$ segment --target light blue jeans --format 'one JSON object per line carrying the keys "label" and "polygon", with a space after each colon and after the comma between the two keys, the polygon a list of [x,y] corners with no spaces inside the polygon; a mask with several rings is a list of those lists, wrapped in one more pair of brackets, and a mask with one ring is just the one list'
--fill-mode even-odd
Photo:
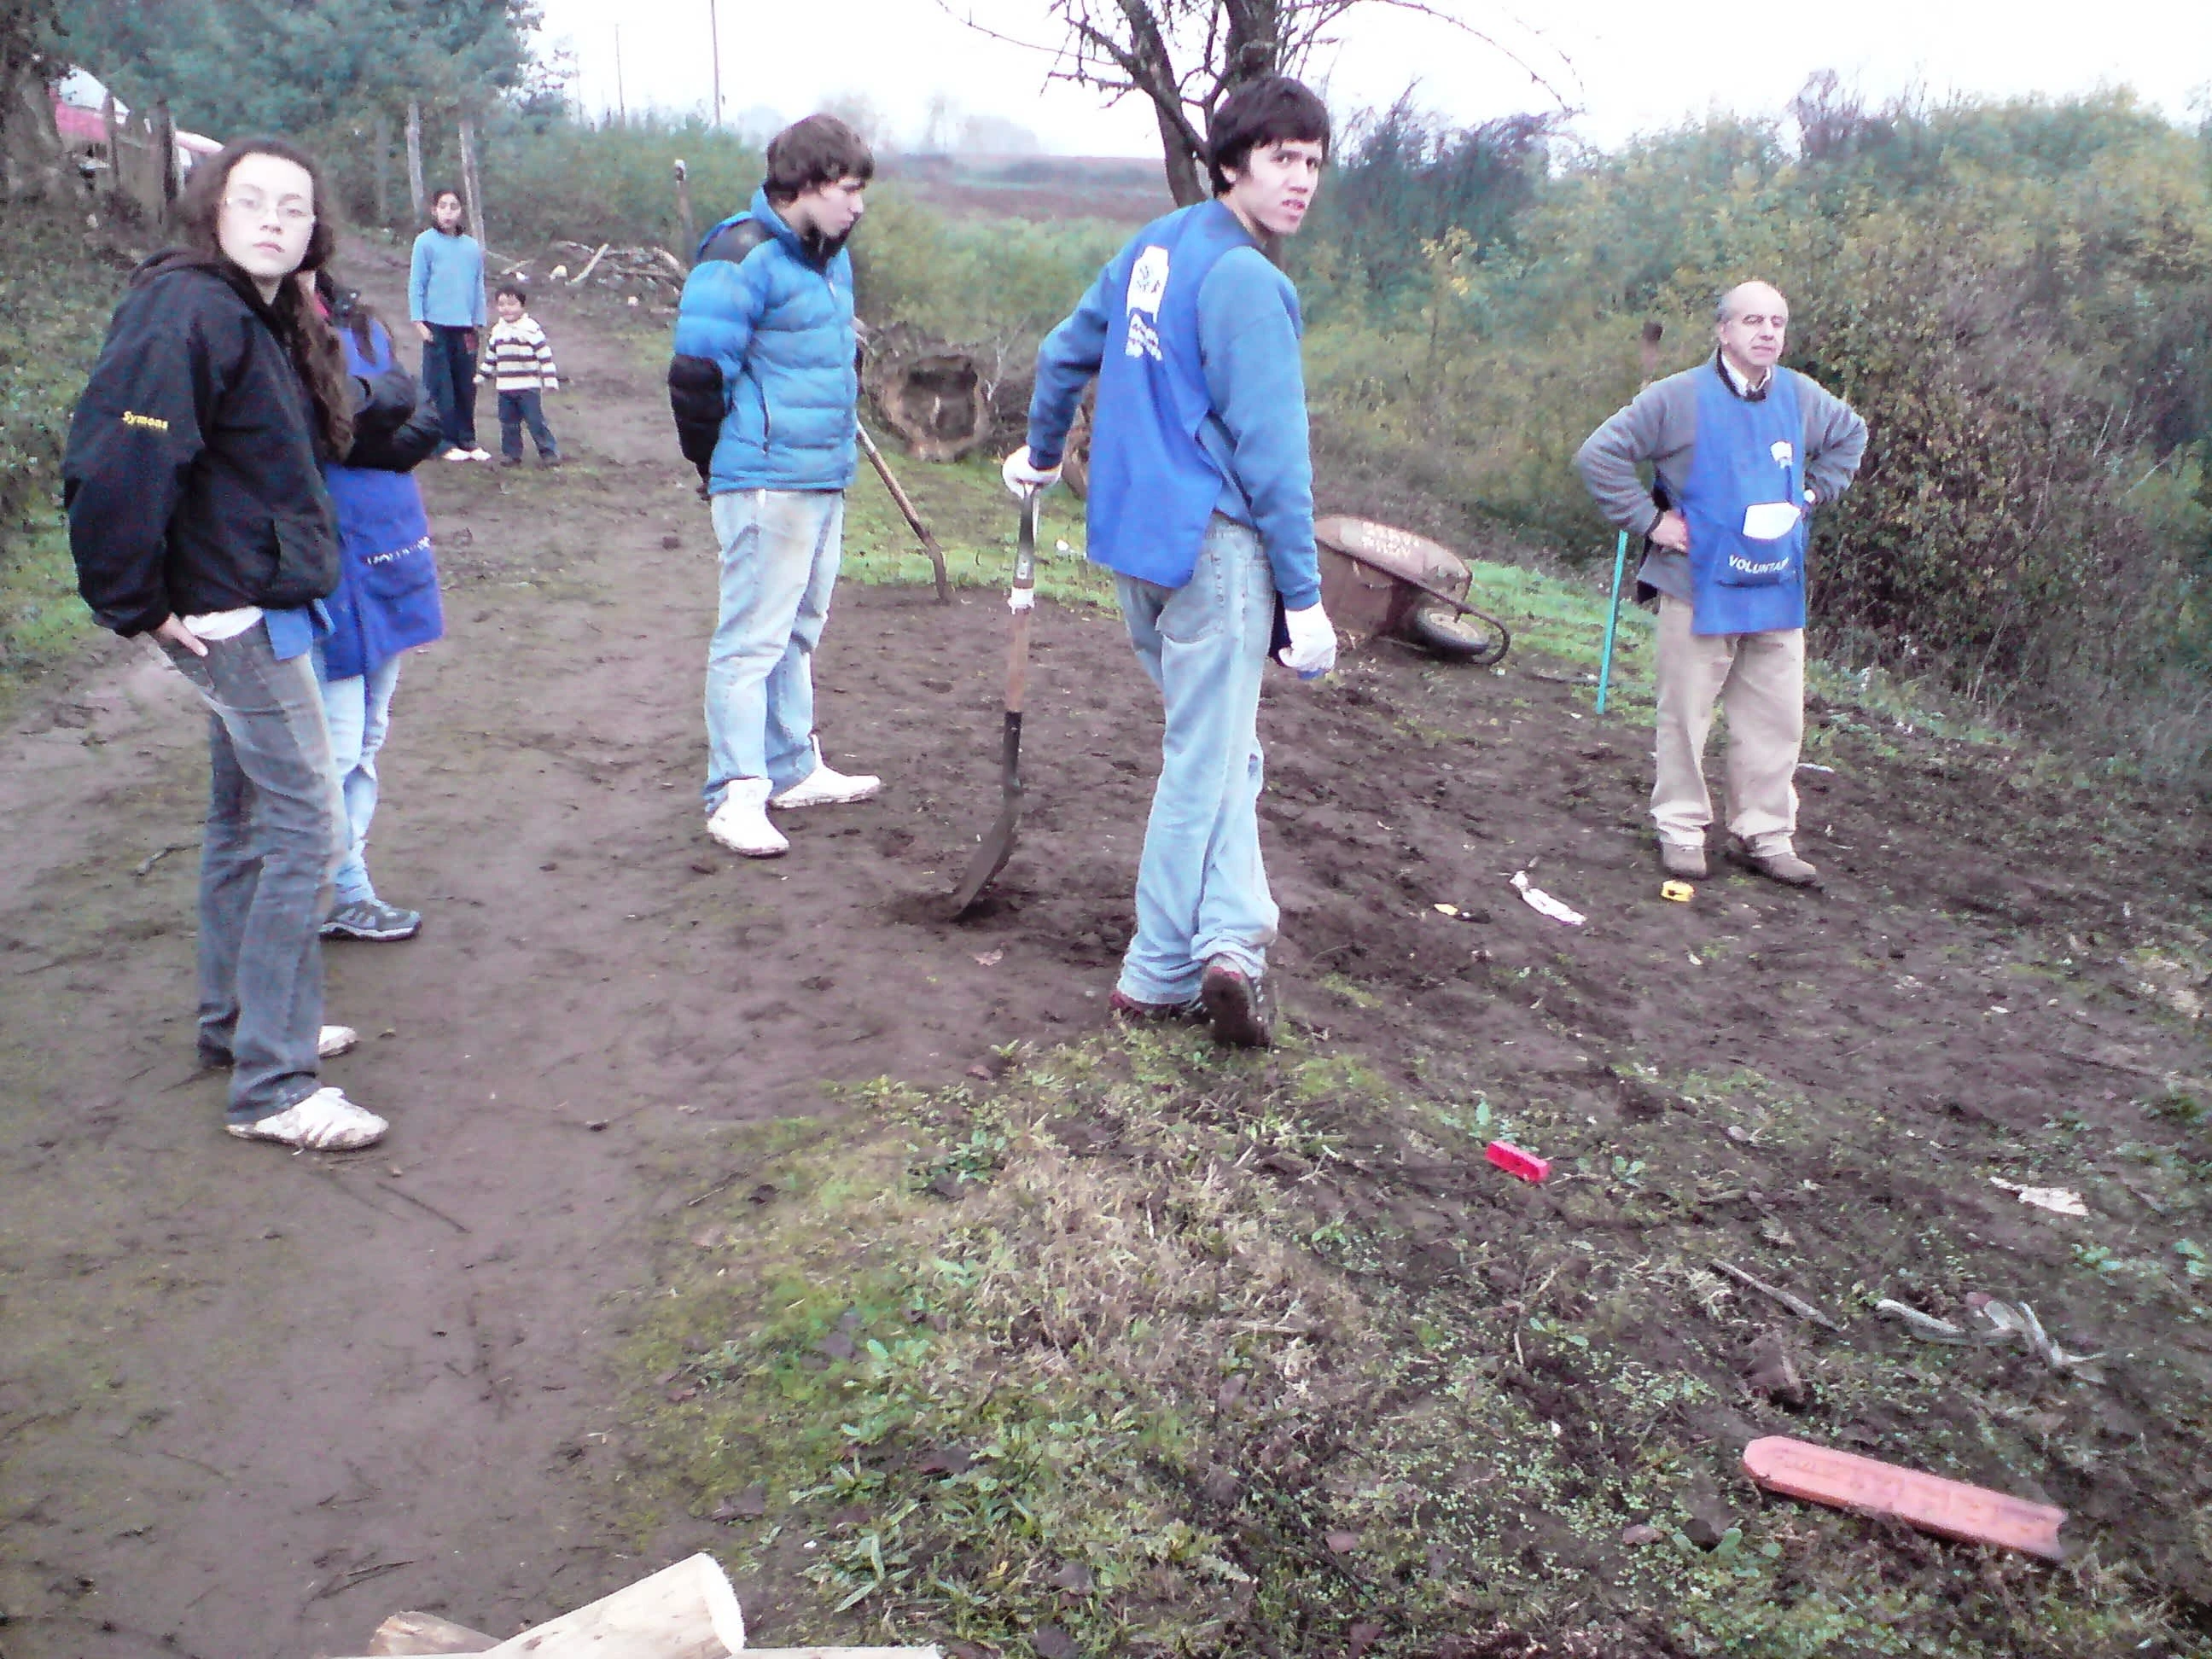
{"label": "light blue jeans", "polygon": [[327,913],[343,811],[315,677],[309,656],[276,659],[264,623],[229,639],[208,641],[205,658],[164,641],[162,650],[199,693],[210,713],[210,785],[199,882],[198,1047],[204,1062],[232,1065],[228,1119],[240,1124],[282,1112],[320,1087],[318,1043],[323,1006],[319,927]]}
{"label": "light blue jeans", "polygon": [[1137,930],[1125,957],[1118,988],[1127,997],[1151,1003],[1180,1003],[1196,996],[1206,963],[1218,957],[1255,977],[1264,970],[1266,949],[1276,937],[1279,912],[1269,892],[1260,848],[1256,809],[1263,780],[1263,759],[1255,726],[1260,687],[1272,631],[1274,597],[1272,573],[1255,531],[1218,515],[1209,524],[1194,574],[1185,586],[1171,589],[1125,576],[1116,580],[1121,605],[1136,654],[1164,697],[1165,721],[1162,766],[1147,824],[1136,894]]}
{"label": "light blue jeans", "polygon": [[400,675],[401,657],[395,654],[364,675],[331,681],[325,673],[323,651],[318,646],[314,656],[333,759],[346,812],[341,832],[344,855],[334,879],[336,904],[376,901],[377,896],[365,865],[366,843],[380,797],[377,758],[388,731],[390,708]]}
{"label": "light blue jeans", "polygon": [[841,492],[753,490],[715,495],[711,502],[712,522],[720,547],[719,619],[709,646],[705,700],[710,763],[702,798],[710,815],[733,779],[766,777],[777,793],[805,780],[817,767],[811,659],[826,621],[840,563],[843,496]]}

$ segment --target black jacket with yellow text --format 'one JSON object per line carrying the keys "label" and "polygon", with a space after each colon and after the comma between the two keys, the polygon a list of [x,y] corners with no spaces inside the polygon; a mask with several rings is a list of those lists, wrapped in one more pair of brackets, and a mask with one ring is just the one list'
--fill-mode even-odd
{"label": "black jacket with yellow text", "polygon": [[296,372],[276,317],[247,282],[190,259],[166,255],[141,268],[115,314],[102,352],[74,414],[64,462],[64,500],[81,593],[100,625],[125,636],[149,631],[167,618],[251,606],[294,608],[331,593],[339,574],[336,514],[317,465],[312,402]]}

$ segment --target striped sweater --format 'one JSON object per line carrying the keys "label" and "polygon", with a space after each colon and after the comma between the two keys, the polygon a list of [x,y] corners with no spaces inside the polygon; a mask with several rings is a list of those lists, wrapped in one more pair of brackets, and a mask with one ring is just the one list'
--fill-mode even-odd
{"label": "striped sweater", "polygon": [[479,373],[479,381],[490,380],[501,392],[557,390],[557,374],[549,341],[536,320],[526,313],[511,323],[502,321],[491,328]]}

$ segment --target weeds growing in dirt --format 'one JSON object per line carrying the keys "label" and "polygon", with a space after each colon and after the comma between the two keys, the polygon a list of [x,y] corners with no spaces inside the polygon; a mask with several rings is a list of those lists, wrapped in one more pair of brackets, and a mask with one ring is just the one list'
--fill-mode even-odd
{"label": "weeds growing in dirt", "polygon": [[[2017,1489],[2128,1475],[2153,1487],[2179,1479],[2203,1432],[2174,1418],[2193,1370],[2138,1380],[2136,1410],[2170,1415],[2130,1449],[2094,1426],[2111,1395],[1989,1356],[1917,1346],[1867,1313],[1882,1294],[1936,1306],[2005,1272],[1984,1249],[1911,1224],[1857,1231],[1815,1192],[1864,1193],[1888,1181],[1875,1127],[1857,1137],[1749,1074],[1686,1082],[1666,1098],[1752,1107],[1809,1139],[1796,1200],[1725,1191],[1659,1117],[1598,1138],[1549,1102],[1405,1098],[1346,1061],[1298,1045],[1261,1060],[1224,1059],[1194,1032],[1119,1033],[1013,1059],[994,1082],[927,1093],[884,1082],[853,1103],[867,1129],[761,1160],[774,1202],[739,1201],[683,1243],[646,1347],[665,1391],[647,1410],[659,1489],[732,1526],[731,1555],[781,1604],[812,1603],[857,1638],[939,1640],[969,1653],[1662,1653],[2082,1655],[2187,1650],[2167,1595],[2198,1570],[2109,1513],[2087,1555],[2057,1571],[1751,1493],[1727,1449],[1754,1432],[1790,1431]],[[2201,1320],[2202,1250],[2179,1240],[2159,1272],[2100,1273],[2100,1293],[2129,1299],[2129,1317]],[[1851,1322],[1848,1336],[1816,1344],[1709,1261],[1765,1259]],[[1510,1128],[1565,1153],[1548,1188],[1508,1183],[1480,1159],[1482,1139]],[[1768,1352],[1790,1353],[1798,1390],[1745,1381]]]}

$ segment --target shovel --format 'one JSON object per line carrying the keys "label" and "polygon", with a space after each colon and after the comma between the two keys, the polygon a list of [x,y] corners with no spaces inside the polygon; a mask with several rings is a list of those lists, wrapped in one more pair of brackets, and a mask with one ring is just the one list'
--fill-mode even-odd
{"label": "shovel", "polygon": [[946,568],[942,550],[905,491],[896,480],[871,435],[856,421],[855,430],[859,444],[932,562],[938,603],[951,603]]}
{"label": "shovel", "polygon": [[1012,613],[1005,691],[1002,761],[1002,804],[998,818],[977,849],[963,877],[948,901],[948,917],[957,921],[964,915],[1006,863],[1016,842],[1023,799],[1019,760],[1033,590],[1038,497],[1033,490],[1022,501],[1017,560],[1009,602]]}

